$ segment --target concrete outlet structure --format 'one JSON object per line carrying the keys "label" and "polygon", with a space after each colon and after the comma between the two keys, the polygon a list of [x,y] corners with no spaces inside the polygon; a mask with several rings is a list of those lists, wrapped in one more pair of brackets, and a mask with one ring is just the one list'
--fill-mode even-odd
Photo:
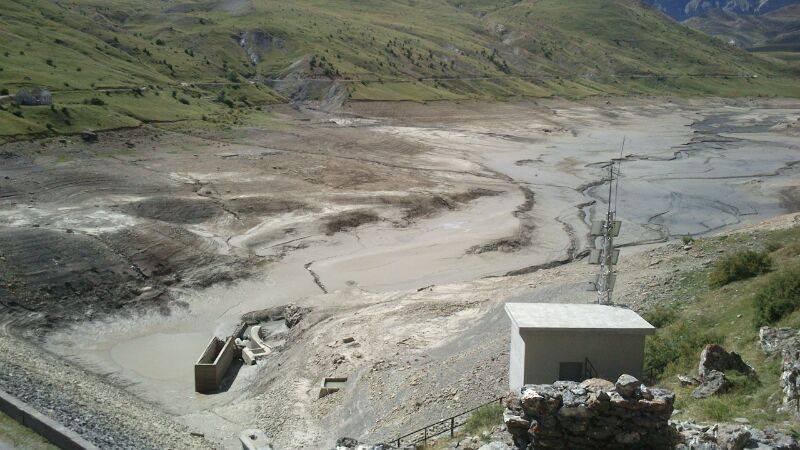
{"label": "concrete outlet structure", "polygon": [[242,359],[246,365],[251,365],[255,364],[257,360],[262,358],[268,355],[272,352],[272,348],[263,341],[260,336],[261,327],[257,325],[249,328],[245,334],[246,338],[245,342],[245,346],[242,350]]}
{"label": "concrete outlet structure", "polygon": [[321,398],[333,393],[338,392],[341,388],[345,386],[348,378],[344,377],[327,377],[322,380],[318,397]]}
{"label": "concrete outlet structure", "polygon": [[234,337],[229,337],[224,341],[214,336],[207,347],[194,366],[195,382],[195,391],[201,393],[210,393],[219,389],[221,383],[228,371],[233,361],[234,357],[237,357],[238,350],[234,343]]}
{"label": "concrete outlet structure", "polygon": [[558,380],[581,381],[588,378],[597,377],[614,380],[620,375],[626,373],[637,377],[641,376],[644,354],[645,336],[655,332],[655,328],[636,313],[626,308],[592,304],[506,303],[505,309],[512,323],[511,337],[509,383],[511,390],[518,390],[525,384],[548,384]]}

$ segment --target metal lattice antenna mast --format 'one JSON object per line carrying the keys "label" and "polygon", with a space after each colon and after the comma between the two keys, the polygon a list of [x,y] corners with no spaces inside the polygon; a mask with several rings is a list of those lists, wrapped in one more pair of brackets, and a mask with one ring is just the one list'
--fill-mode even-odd
{"label": "metal lattice antenna mast", "polygon": [[[620,158],[616,161],[612,160],[608,166],[609,170],[609,187],[606,218],[602,221],[596,221],[592,223],[592,237],[601,237],[601,247],[593,250],[590,256],[589,264],[599,264],[600,268],[595,285],[598,296],[598,304],[609,304],[612,300],[612,294],[616,277],[613,267],[617,260],[620,252],[613,247],[613,238],[619,235],[620,222],[615,220],[618,201],[619,178],[621,173],[621,163],[624,150],[625,138],[623,138],[620,154]],[[617,166],[615,186],[615,165]]]}
{"label": "metal lattice antenna mast", "polygon": [[[617,209],[618,201],[619,181],[621,177],[621,166],[626,139],[624,136],[621,146],[620,155],[618,160],[617,177],[617,182],[615,187],[614,200],[614,206],[613,210],[615,216]],[[613,161],[612,164],[613,167]]]}

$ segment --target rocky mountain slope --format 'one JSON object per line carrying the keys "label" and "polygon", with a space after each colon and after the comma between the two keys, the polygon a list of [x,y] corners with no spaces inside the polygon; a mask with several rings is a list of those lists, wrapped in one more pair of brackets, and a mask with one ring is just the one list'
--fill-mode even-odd
{"label": "rocky mountain slope", "polygon": [[682,0],[678,1],[662,0],[647,0],[648,4],[690,27],[716,37],[730,44],[771,56],[790,63],[795,63],[798,58],[791,54],[800,50],[800,0],[780,0],[776,1],[764,0]]}
{"label": "rocky mountain slope", "polygon": [[744,15],[722,10],[711,10],[704,15],[688,19],[684,23],[691,27],[720,38],[727,42],[759,52],[795,52],[800,51],[800,4],[789,6],[760,15]]}
{"label": "rocky mountain slope", "polygon": [[721,11],[745,15],[758,15],[765,14],[790,5],[800,4],[797,0],[645,0],[645,2],[664,12],[670,16],[678,20],[683,20],[708,13],[714,11]]}

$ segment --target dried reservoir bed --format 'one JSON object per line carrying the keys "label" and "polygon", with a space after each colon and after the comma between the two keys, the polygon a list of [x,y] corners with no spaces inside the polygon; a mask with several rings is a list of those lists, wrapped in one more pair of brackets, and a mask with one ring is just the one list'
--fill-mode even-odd
{"label": "dried reservoir bed", "polygon": [[[589,272],[568,263],[588,249],[587,223],[605,208],[604,162],[620,155],[619,145],[626,137],[619,209],[625,247],[657,244],[679,236],[722,231],[799,209],[800,203],[800,104],[787,100],[685,100],[680,102],[606,99],[577,103],[555,100],[535,104],[431,103],[354,103],[335,113],[278,107],[249,115],[244,125],[224,126],[164,125],[101,135],[98,143],[86,144],[75,138],[6,144],[0,150],[0,303],[4,317],[1,340],[26,339],[69,363],[71,370],[93,373],[92,386],[114,386],[113,394],[152,405],[164,418],[142,427],[165,427],[130,438],[137,445],[208,445],[186,437],[190,429],[223,446],[236,446],[236,434],[247,426],[266,429],[281,447],[330,445],[338,435],[384,438],[480,402],[487,392],[502,392],[506,382],[506,324],[498,305],[508,298],[583,302]],[[228,391],[207,397],[193,393],[191,364],[213,334],[223,335],[243,313],[291,302],[313,308],[282,349],[259,365],[242,368]],[[90,427],[70,419],[75,410],[93,411],[98,400],[55,394],[31,399],[98,443],[119,430],[108,411]],[[318,400],[316,392],[324,376],[348,376],[348,388]],[[0,355],[1,382],[20,365],[21,352]],[[13,393],[23,388],[7,381],[0,385]],[[167,437],[170,420],[181,438]],[[352,335],[356,345],[340,343]]]}

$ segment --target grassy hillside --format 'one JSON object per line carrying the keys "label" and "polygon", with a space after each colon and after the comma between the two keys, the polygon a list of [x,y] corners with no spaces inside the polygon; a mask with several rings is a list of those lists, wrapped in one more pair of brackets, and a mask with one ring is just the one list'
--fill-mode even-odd
{"label": "grassy hillside", "polygon": [[233,108],[304,98],[349,98],[353,100],[428,100],[474,98],[499,99],[522,96],[625,94],[800,95],[800,84],[786,66],[758,58],[679,25],[634,0],[519,0],[298,0],[294,1],[258,0],[7,0],[0,12],[0,88],[13,93],[24,87],[46,86],[55,92],[56,107],[50,112],[35,108],[16,109],[0,99],[0,135],[61,132],[135,125],[143,121],[165,121],[224,116]]}
{"label": "grassy hillside", "polygon": [[[800,227],[787,230],[746,233],[699,240],[692,243],[695,252],[702,254],[719,254],[718,260],[708,269],[689,273],[679,281],[664,288],[667,301],[645,316],[659,328],[654,337],[648,338],[645,362],[646,370],[653,374],[657,383],[675,389],[677,394],[676,408],[681,409],[680,420],[691,418],[704,421],[728,421],[738,417],[745,417],[757,426],[782,426],[788,416],[776,411],[781,397],[778,381],[780,374],[780,356],[767,357],[762,350],[758,338],[758,327],[762,325],[800,327]],[[678,374],[696,375],[700,352],[706,343],[718,343],[741,354],[744,360],[756,369],[758,380],[750,380],[735,373],[726,374],[734,384],[733,389],[722,395],[700,400],[691,399],[692,387],[681,387],[676,378]]]}

